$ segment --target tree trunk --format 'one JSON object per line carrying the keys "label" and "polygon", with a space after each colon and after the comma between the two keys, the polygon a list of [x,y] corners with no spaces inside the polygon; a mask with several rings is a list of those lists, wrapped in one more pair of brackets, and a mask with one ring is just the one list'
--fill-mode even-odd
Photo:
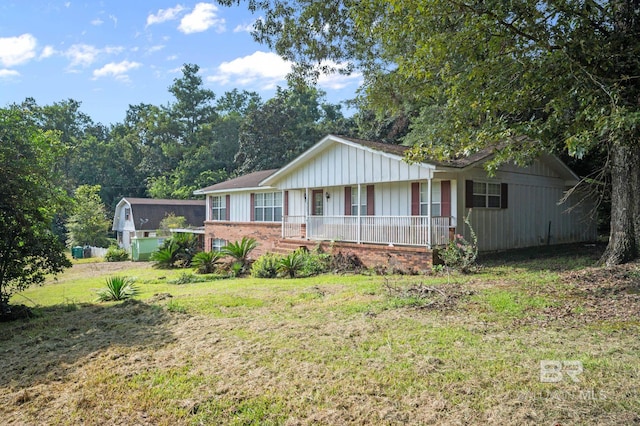
{"label": "tree trunk", "polygon": [[638,258],[640,254],[640,148],[633,146],[623,146],[613,143],[610,152],[611,196],[611,226],[609,243],[598,264],[610,266],[627,262]]}

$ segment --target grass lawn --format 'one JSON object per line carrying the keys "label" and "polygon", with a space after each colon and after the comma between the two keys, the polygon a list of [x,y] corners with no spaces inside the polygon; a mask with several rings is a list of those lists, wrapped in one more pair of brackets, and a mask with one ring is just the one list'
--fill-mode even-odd
{"label": "grass lawn", "polygon": [[[32,306],[35,316],[29,320],[0,323],[0,414],[3,424],[239,425],[358,424],[385,425],[414,424],[615,425],[640,423],[640,264],[609,268],[590,268],[598,254],[598,247],[574,246],[546,252],[542,249],[484,259],[480,271],[470,275],[447,274],[420,276],[325,275],[309,279],[209,279],[197,283],[183,271],[154,270],[148,263],[101,263],[75,262],[74,267],[43,285],[13,296],[12,303]],[[96,291],[113,274],[134,278],[140,293],[130,302],[96,303]]]}

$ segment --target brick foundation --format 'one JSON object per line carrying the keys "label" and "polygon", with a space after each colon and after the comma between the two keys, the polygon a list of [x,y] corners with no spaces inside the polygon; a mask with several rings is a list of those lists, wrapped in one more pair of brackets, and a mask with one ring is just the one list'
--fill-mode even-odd
{"label": "brick foundation", "polygon": [[357,255],[365,266],[370,268],[377,267],[381,267],[385,268],[389,271],[401,271],[405,273],[414,272],[425,272],[431,269],[432,266],[433,252],[425,247],[393,246],[374,244],[359,244],[355,243],[339,242],[296,240],[281,240],[275,244],[278,249],[286,247],[291,250],[304,246],[310,250],[318,246],[325,252],[334,254],[340,252],[344,254],[351,253]]}
{"label": "brick foundation", "polygon": [[421,272],[428,271],[433,265],[433,252],[425,247],[391,246],[374,244],[363,244],[339,242],[301,240],[281,239],[281,223],[245,222],[205,222],[205,238],[206,250],[210,250],[212,241],[217,238],[232,242],[239,241],[244,237],[254,238],[259,244],[252,254],[253,260],[268,252],[289,252],[303,246],[311,250],[319,244],[323,251],[330,253],[342,252],[343,254],[352,253],[359,257],[366,267],[384,267],[391,271],[395,269],[406,272]]}
{"label": "brick foundation", "polygon": [[276,241],[281,239],[281,223],[257,222],[205,222],[205,223],[205,246],[207,251],[211,250],[213,239],[221,239],[230,242],[240,241],[243,237],[254,238],[258,243],[257,247],[253,252],[251,257],[255,259],[265,253],[274,251]]}

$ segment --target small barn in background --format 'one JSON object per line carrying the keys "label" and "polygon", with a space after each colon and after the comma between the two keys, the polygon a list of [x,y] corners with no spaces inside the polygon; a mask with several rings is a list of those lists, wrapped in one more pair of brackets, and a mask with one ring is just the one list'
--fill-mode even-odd
{"label": "small barn in background", "polygon": [[135,198],[124,198],[116,205],[112,229],[116,234],[119,247],[129,250],[134,238],[144,238],[157,237],[161,221],[169,215],[185,217],[189,232],[203,234],[203,226],[205,218],[205,200],[182,200]]}

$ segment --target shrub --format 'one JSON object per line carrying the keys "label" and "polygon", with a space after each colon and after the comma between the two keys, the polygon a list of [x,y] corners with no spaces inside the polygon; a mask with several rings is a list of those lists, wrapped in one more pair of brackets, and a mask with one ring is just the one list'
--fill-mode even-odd
{"label": "shrub", "polygon": [[299,249],[298,249],[284,257],[280,260],[278,267],[278,272],[282,274],[291,278],[295,278],[297,273],[304,267],[305,263],[305,254],[307,253]]}
{"label": "shrub", "polygon": [[137,288],[133,285],[134,281],[130,278],[117,276],[106,278],[106,288],[98,290],[98,301],[118,301],[128,299],[137,294]]}
{"label": "shrub", "polygon": [[202,274],[210,274],[216,272],[218,261],[225,255],[218,251],[211,251],[209,252],[200,252],[194,255],[191,261],[191,265],[195,268],[197,273]]}
{"label": "shrub", "polygon": [[253,264],[251,268],[251,276],[258,278],[276,278],[278,271],[278,267],[282,258],[283,257],[279,255],[274,253],[266,253],[258,258]]}
{"label": "shrub", "polygon": [[156,251],[151,254],[150,260],[155,262],[154,266],[155,268],[166,269],[173,268],[177,260],[178,260],[179,250],[178,246],[170,239],[169,239]]}
{"label": "shrub", "polygon": [[467,273],[471,272],[475,264],[478,254],[477,237],[471,225],[470,221],[471,209],[464,219],[464,223],[469,227],[471,236],[471,242],[467,241],[463,236],[459,234],[455,235],[453,240],[449,242],[446,248],[440,252],[439,256],[447,267],[458,270],[463,273]]}
{"label": "shrub", "polygon": [[125,261],[129,260],[129,254],[127,250],[123,248],[119,248],[115,246],[108,247],[108,249],[103,259],[108,262],[116,262]]}
{"label": "shrub", "polygon": [[237,261],[234,263],[240,263],[240,271],[237,276],[246,271],[246,269],[249,263],[249,257],[252,251],[257,247],[257,243],[255,239],[251,238],[243,237],[240,242],[235,242],[229,243],[220,250],[225,254],[226,254],[234,258]]}
{"label": "shrub", "polygon": [[305,261],[302,269],[300,272],[300,276],[313,276],[321,274],[330,271],[331,257],[329,254],[323,253],[320,251],[313,251],[311,252],[305,252],[304,255]]}
{"label": "shrub", "polygon": [[194,234],[178,233],[171,238],[167,239],[159,249],[151,254],[150,259],[155,262],[154,267],[163,269],[174,268],[185,268],[190,267],[193,256],[198,252],[198,244],[197,239]]}

